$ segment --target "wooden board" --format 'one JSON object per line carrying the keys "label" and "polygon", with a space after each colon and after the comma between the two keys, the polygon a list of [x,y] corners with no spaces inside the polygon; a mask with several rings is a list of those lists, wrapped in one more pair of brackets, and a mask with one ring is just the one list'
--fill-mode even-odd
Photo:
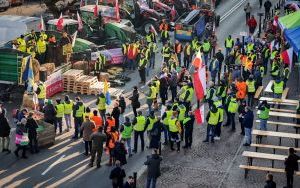
{"label": "wooden board", "polygon": [[242,154],[242,156],[251,158],[266,159],[273,160],[284,161],[287,157],[286,155],[270,154],[266,153],[254,152],[248,151],[244,151]]}
{"label": "wooden board", "polygon": [[[276,125],[287,126],[296,127],[300,128],[300,124],[292,123],[281,122],[267,121],[267,124],[270,125]],[[260,120],[256,120],[257,123],[260,123]]]}
{"label": "wooden board", "polygon": [[256,91],[254,98],[257,99],[259,98],[263,90],[263,86],[259,86],[257,90]]}
{"label": "wooden board", "polygon": [[266,136],[275,137],[287,138],[296,139],[300,139],[300,134],[287,133],[281,132],[267,131],[257,130],[253,130],[252,133],[254,135]]}
{"label": "wooden board", "polygon": [[298,103],[298,100],[284,99],[279,99],[267,97],[260,97],[260,99],[258,100],[263,101],[265,100],[269,102],[283,103],[287,103],[295,105],[298,105],[299,101]]}
{"label": "wooden board", "polygon": [[[273,145],[263,144],[251,144],[251,147],[267,148],[273,149],[288,150],[290,150],[288,149],[292,147],[282,146]],[[293,148],[297,151],[300,151],[300,148]]]}
{"label": "wooden board", "polygon": [[286,99],[288,94],[289,88],[285,88],[282,94],[281,100],[282,98],[282,100]]}
{"label": "wooden board", "polygon": [[[294,118],[300,119],[300,114],[289,113],[281,112],[270,111],[269,114],[271,116],[281,117]],[[258,109],[257,114],[259,114],[262,112],[259,110]]]}
{"label": "wooden board", "polygon": [[[279,173],[285,173],[285,169],[274,168],[266,167],[256,166],[240,165],[239,168],[249,170],[255,170],[268,172]],[[300,172],[295,172],[295,173],[298,177],[300,174]]]}
{"label": "wooden board", "polygon": [[274,85],[274,80],[270,80],[270,81],[264,91],[264,92],[269,93],[273,93],[272,88],[273,83]]}

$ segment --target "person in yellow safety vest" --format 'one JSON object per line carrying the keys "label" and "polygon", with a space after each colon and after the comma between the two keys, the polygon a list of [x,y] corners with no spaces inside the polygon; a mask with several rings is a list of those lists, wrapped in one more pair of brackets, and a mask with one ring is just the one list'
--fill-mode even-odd
{"label": "person in yellow safety vest", "polygon": [[271,53],[270,60],[274,60],[276,57],[278,53],[277,49],[275,48],[273,48],[273,51]]}
{"label": "person in yellow safety vest", "polygon": [[182,102],[184,102],[184,100],[188,86],[189,85],[185,82],[183,82],[183,86],[181,88],[179,92],[179,100]]}
{"label": "person in yellow safety vest", "polygon": [[82,137],[82,131],[79,132],[80,127],[83,122],[83,115],[85,112],[85,107],[83,103],[78,96],[77,98],[76,96],[75,100],[75,104],[73,106],[73,113],[75,128],[75,132],[73,137],[71,138],[76,139],[78,139],[78,135],[80,132],[80,137]]}
{"label": "person in yellow safety vest", "polygon": [[40,36],[37,42],[37,58],[40,64],[43,64],[45,59],[45,55],[47,47],[47,42],[41,37]]}
{"label": "person in yellow safety vest", "polygon": [[238,110],[239,103],[238,105],[238,103],[235,95],[233,95],[230,100],[228,104],[228,110],[227,108],[228,114],[228,118],[227,122],[225,126],[229,126],[231,124],[232,126],[231,130],[233,133],[236,129],[235,128],[235,115]]}
{"label": "person in yellow safety vest", "polygon": [[27,46],[27,53],[31,55],[32,58],[35,58],[36,54],[36,45],[34,41],[31,41],[29,44],[28,48]]}
{"label": "person in yellow safety vest", "polygon": [[146,102],[148,106],[148,114],[149,114],[153,111],[152,106],[154,99],[155,101],[156,95],[156,87],[151,83],[148,84],[149,91],[147,95],[147,100]]}
{"label": "person in yellow safety vest", "polygon": [[37,42],[38,38],[34,30],[32,29],[30,34],[28,35],[29,41],[32,41]]}
{"label": "person in yellow safety vest", "polygon": [[254,43],[251,43],[251,42],[247,44],[246,49],[247,54],[252,53],[254,50]]}
{"label": "person in yellow safety vest", "polygon": [[260,110],[259,118],[260,122],[259,129],[262,130],[267,131],[267,122],[269,118],[270,107],[267,102],[268,101],[262,101],[262,103],[258,105],[258,110]]}
{"label": "person in yellow safety vest", "polygon": [[[177,109],[178,113],[178,121],[179,121],[181,126],[181,130],[182,130],[180,135],[181,139],[181,141],[183,141],[184,135],[183,120],[184,120],[186,115],[187,115],[187,111],[186,107],[182,104],[181,104],[177,106],[179,107]],[[173,109],[174,111],[174,108]]]}
{"label": "person in yellow safety vest", "polygon": [[42,111],[45,104],[46,94],[46,87],[44,83],[40,81],[37,88],[35,92],[37,95],[38,100],[39,110]]}
{"label": "person in yellow safety vest", "polygon": [[259,68],[261,78],[263,78],[265,75],[265,68],[262,64]]}
{"label": "person in yellow safety vest", "polygon": [[161,33],[161,40],[163,44],[164,44],[168,42],[170,37],[169,35],[169,31],[167,30],[163,30]]}
{"label": "person in yellow safety vest", "polygon": [[127,150],[130,158],[132,156],[132,152],[131,141],[133,130],[133,126],[131,122],[130,123],[130,119],[129,117],[125,117],[125,122],[121,125],[120,129],[122,140],[123,140],[126,142],[127,148]]}
{"label": "person in yellow safety vest", "polygon": [[205,98],[208,103],[208,104],[210,108],[213,103],[213,100],[216,95],[216,90],[214,86],[214,84],[211,80],[209,83],[209,88],[207,90]]}
{"label": "person in yellow safety vest", "polygon": [[196,52],[198,48],[199,42],[197,37],[194,37],[191,43],[191,47],[194,52]]}
{"label": "person in yellow safety vest", "polygon": [[220,113],[215,105],[212,105],[208,113],[206,118],[207,124],[207,132],[206,139],[202,142],[209,142],[209,138],[211,138],[211,143],[215,143],[214,142],[215,131],[220,119]]}
{"label": "person in yellow safety vest", "polygon": [[171,48],[170,48],[168,43],[165,43],[162,49],[161,54],[162,52],[163,62],[167,63],[167,66],[169,61],[169,60],[171,56]]}
{"label": "person in yellow safety vest", "polygon": [[226,103],[225,102],[225,100],[227,93],[227,89],[228,89],[226,85],[226,83],[224,79],[222,79],[218,87],[217,88],[216,95],[221,97],[222,99],[222,104]]}
{"label": "person in yellow safety vest", "polygon": [[204,62],[207,66],[209,59],[209,53],[211,49],[211,45],[209,41],[206,39],[204,39],[202,46],[202,48],[204,56]]}
{"label": "person in yellow safety vest", "polygon": [[184,65],[184,68],[185,66],[188,70],[189,66],[190,62],[191,62],[192,56],[192,48],[190,43],[188,42],[187,42],[184,47],[183,53],[184,55],[183,61]]}
{"label": "person in yellow safety vest", "polygon": [[149,31],[148,32],[145,38],[146,38],[146,41],[149,45],[149,43],[157,41],[155,39],[155,34],[153,32]]}
{"label": "person in yellow safety vest", "polygon": [[68,95],[66,95],[65,98],[65,100],[63,104],[64,106],[64,115],[66,123],[67,129],[66,128],[67,132],[71,129],[71,117],[73,110],[73,101],[71,100],[70,99]]}
{"label": "person in yellow safety vest", "polygon": [[214,104],[217,108],[219,112],[220,116],[219,121],[216,127],[215,132],[214,140],[220,140],[221,132],[221,127],[224,120],[224,108],[222,100],[222,97],[218,95],[217,94],[216,101],[214,101],[213,106]]}
{"label": "person in yellow safety vest", "polygon": [[169,105],[166,107],[166,111],[163,113],[162,118],[163,125],[164,131],[164,143],[163,143],[164,145],[168,144],[169,138],[169,123],[168,125],[169,120],[171,117],[173,113],[172,107],[173,106]]}
{"label": "person in yellow safety vest", "polygon": [[290,75],[290,69],[288,65],[285,65],[285,67],[283,71],[283,75],[282,75],[285,86],[284,85],[284,89],[285,87]]}
{"label": "person in yellow safety vest", "polygon": [[277,77],[275,81],[274,82],[274,83],[271,88],[272,88],[272,90],[274,94],[274,98],[281,98],[284,88],[284,81],[279,78],[281,77]]}
{"label": "person in yellow safety vest", "polygon": [[142,51],[141,49],[141,53],[143,53],[144,54],[146,59],[149,61],[150,59],[150,50],[148,46],[143,46]]}
{"label": "person in yellow safety vest", "polygon": [[256,54],[252,51],[248,57],[249,57],[252,62],[256,61],[257,58]]}
{"label": "person in yellow safety vest", "polygon": [[[151,112],[147,119],[145,124],[147,133],[147,135],[149,143],[150,144],[152,137],[151,139],[151,134],[150,134],[152,129],[153,129],[154,124],[158,121],[158,118],[155,116],[154,111],[151,111]],[[150,146],[146,147],[149,148],[150,148]]]}
{"label": "person in yellow safety vest", "polygon": [[23,52],[27,52],[26,46],[26,42],[24,38],[24,35],[21,35],[20,38],[17,39],[18,49],[17,47],[18,50]]}
{"label": "person in yellow safety vest", "polygon": [[171,117],[168,121],[169,130],[170,136],[170,148],[173,152],[175,150],[173,146],[175,141],[177,145],[177,152],[180,152],[180,142],[179,133],[180,135],[182,131],[180,123],[177,118],[178,114],[176,111],[174,111]]}
{"label": "person in yellow safety vest", "polygon": [[192,83],[189,83],[187,88],[185,94],[184,100],[183,100],[186,107],[186,109],[190,110],[191,108],[191,103],[194,96],[194,89]]}
{"label": "person in yellow safety vest", "polygon": [[224,45],[226,49],[225,56],[227,57],[231,51],[234,45],[234,41],[231,37],[231,35],[229,35],[228,38],[225,39],[225,41]]}
{"label": "person in yellow safety vest", "polygon": [[247,88],[248,102],[248,106],[252,107],[253,105],[254,96],[256,91],[255,85],[256,85],[253,75],[251,74],[247,80],[246,81]]}
{"label": "person in yellow safety vest", "polygon": [[104,71],[104,69],[106,62],[106,56],[103,54],[99,53],[99,55],[95,63],[94,69],[94,73],[98,78],[99,80],[100,76],[100,73]]}
{"label": "person in yellow safety vest", "polygon": [[135,153],[137,152],[138,144],[138,137],[140,137],[141,143],[141,150],[143,153],[144,149],[144,135],[146,120],[147,119],[143,116],[141,111],[139,111],[138,114],[139,115],[135,118],[134,119],[132,123],[134,126],[133,125],[134,133],[134,148],[133,152]]}
{"label": "person in yellow safety vest", "polygon": [[47,41],[48,37],[49,36],[45,33],[46,32],[42,30],[40,34],[40,38],[41,38],[46,41]]}
{"label": "person in yellow safety vest", "polygon": [[147,57],[146,59],[145,54],[141,53],[140,56],[140,58],[138,64],[138,68],[140,79],[141,79],[140,84],[145,84],[146,82],[146,69],[148,62]]}
{"label": "person in yellow safety vest", "polygon": [[65,104],[61,103],[61,99],[57,98],[59,99],[56,99],[56,103],[57,103],[55,107],[56,114],[55,127],[55,134],[57,130],[58,127],[59,129],[59,133],[62,134],[62,120],[64,116],[64,105]]}
{"label": "person in yellow safety vest", "polygon": [[101,90],[100,93],[98,96],[96,103],[97,106],[101,117],[104,122],[106,121],[106,115],[105,117],[106,111],[106,98],[103,92]]}
{"label": "person in yellow safety vest", "polygon": [[149,68],[153,67],[151,68],[154,69],[155,63],[155,55],[158,49],[157,44],[153,42],[151,42],[148,44],[149,52],[150,50],[149,64]]}
{"label": "person in yellow safety vest", "polygon": [[280,68],[277,62],[275,61],[272,62],[271,71],[270,72],[273,79],[274,81],[280,74]]}

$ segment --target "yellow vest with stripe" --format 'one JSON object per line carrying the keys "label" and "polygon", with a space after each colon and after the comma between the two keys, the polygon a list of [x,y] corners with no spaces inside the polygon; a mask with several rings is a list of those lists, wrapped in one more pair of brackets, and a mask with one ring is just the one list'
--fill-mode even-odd
{"label": "yellow vest with stripe", "polygon": [[210,118],[209,116],[208,124],[213,125],[217,125],[219,121],[220,112],[218,111],[215,113],[214,113],[210,111],[209,114],[210,112]]}
{"label": "yellow vest with stripe", "polygon": [[238,104],[236,100],[236,98],[231,98],[231,102],[230,100],[228,107],[228,112],[232,113],[236,113],[238,109]]}
{"label": "yellow vest with stripe", "polygon": [[171,117],[173,113],[173,111],[171,110],[169,110],[165,112],[166,114],[166,116],[163,120],[163,124],[168,125],[169,120]]}
{"label": "yellow vest with stripe", "polygon": [[255,92],[255,82],[253,79],[252,81],[248,80],[246,81],[248,92],[253,93]]}
{"label": "yellow vest with stripe", "polygon": [[47,45],[46,41],[42,40],[38,40],[37,43],[37,51],[40,55],[41,54],[46,52],[46,43]]}
{"label": "yellow vest with stripe", "polygon": [[137,122],[134,126],[134,130],[137,131],[144,131],[146,120],[146,118],[145,117],[140,115],[141,116],[137,116],[136,118]]}
{"label": "yellow vest with stripe", "polygon": [[38,87],[40,89],[40,93],[37,95],[38,99],[45,99],[46,97],[46,88],[44,84],[40,84]]}
{"label": "yellow vest with stripe", "polygon": [[57,104],[56,107],[56,117],[61,118],[64,116],[64,105],[62,104]]}
{"label": "yellow vest with stripe", "polygon": [[64,114],[71,114],[73,110],[73,101],[69,101],[71,102],[69,104],[65,102],[64,103]]}
{"label": "yellow vest with stripe", "polygon": [[170,47],[163,47],[162,50],[162,56],[165,57],[170,57],[171,56],[170,51]]}
{"label": "yellow vest with stripe", "polygon": [[85,109],[84,105],[83,105],[79,106],[79,107],[75,114],[75,117],[83,117],[83,116]]}
{"label": "yellow vest with stripe", "polygon": [[169,119],[168,123],[169,127],[169,131],[175,133],[179,131],[176,124],[177,122],[177,118],[173,118]]}
{"label": "yellow vest with stripe", "polygon": [[104,97],[99,97],[99,101],[98,108],[100,110],[105,110],[106,108],[106,98]]}
{"label": "yellow vest with stripe", "polygon": [[249,43],[248,45],[247,43],[247,53],[249,53],[254,50],[254,44],[253,43]]}
{"label": "yellow vest with stripe", "polygon": [[[278,65],[276,63],[272,63],[271,72],[272,70],[271,75],[274,76],[278,76],[279,74],[279,69]],[[278,69],[275,71],[274,71],[276,66],[277,68],[278,66]]]}

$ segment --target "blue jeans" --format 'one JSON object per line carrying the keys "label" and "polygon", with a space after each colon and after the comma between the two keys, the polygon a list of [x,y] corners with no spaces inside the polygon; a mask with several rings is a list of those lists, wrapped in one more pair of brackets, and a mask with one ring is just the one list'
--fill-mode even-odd
{"label": "blue jeans", "polygon": [[131,151],[132,153],[131,148],[131,138],[126,138],[125,140],[127,147],[128,154],[131,155]]}
{"label": "blue jeans", "polygon": [[135,70],[136,68],[136,67],[135,63],[136,65],[135,60],[129,59],[128,62],[128,69],[132,70],[130,69]]}
{"label": "blue jeans", "polygon": [[206,140],[209,141],[209,137],[211,137],[211,141],[214,141],[215,131],[216,125],[212,125],[208,124],[207,127],[207,133]]}
{"label": "blue jeans", "polygon": [[62,117],[56,117],[55,126],[55,134],[57,130],[57,128],[59,128],[59,132],[62,133]]}
{"label": "blue jeans", "polygon": [[70,129],[71,127],[71,114],[65,114],[64,116],[65,118],[67,129]]}
{"label": "blue jeans", "polygon": [[259,130],[267,131],[267,120],[260,119]]}
{"label": "blue jeans", "polygon": [[156,178],[147,177],[147,179],[146,188],[155,188],[156,186]]}
{"label": "blue jeans", "polygon": [[274,98],[276,98],[280,99],[282,94],[275,94],[274,92]]}
{"label": "blue jeans", "polygon": [[169,136],[168,132],[168,128],[165,124],[161,124],[163,125],[164,136],[165,142],[168,142],[169,140],[168,134]]}
{"label": "blue jeans", "polygon": [[208,65],[209,54],[208,53],[204,53],[204,61],[205,65]]}
{"label": "blue jeans", "polygon": [[155,54],[153,54],[150,56],[149,67],[149,68],[153,67],[151,68],[154,69],[155,63]]}
{"label": "blue jeans", "polygon": [[152,106],[153,100],[151,99],[147,99],[146,104],[147,102],[148,108],[148,113],[150,116],[150,114],[152,110]]}
{"label": "blue jeans", "polygon": [[250,128],[244,128],[245,132],[245,143],[247,144],[251,144],[252,140],[252,136],[251,132],[252,134],[252,129]]}
{"label": "blue jeans", "polygon": [[226,48],[225,54],[227,57],[230,52],[231,52],[232,48]]}
{"label": "blue jeans", "polygon": [[79,117],[75,117],[74,119],[75,127],[75,133],[74,137],[77,138],[78,138],[78,134],[79,134],[80,127],[83,121],[83,118]]}
{"label": "blue jeans", "polygon": [[41,98],[39,100],[38,98],[39,111],[42,111],[45,104],[45,99]]}

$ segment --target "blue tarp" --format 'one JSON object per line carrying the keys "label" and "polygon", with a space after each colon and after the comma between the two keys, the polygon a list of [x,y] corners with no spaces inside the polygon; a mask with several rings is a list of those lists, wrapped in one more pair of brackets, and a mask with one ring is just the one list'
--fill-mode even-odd
{"label": "blue tarp", "polygon": [[296,27],[298,28],[290,29],[286,29],[284,32],[284,34],[290,45],[294,48],[294,52],[298,55],[300,54],[300,27]]}

